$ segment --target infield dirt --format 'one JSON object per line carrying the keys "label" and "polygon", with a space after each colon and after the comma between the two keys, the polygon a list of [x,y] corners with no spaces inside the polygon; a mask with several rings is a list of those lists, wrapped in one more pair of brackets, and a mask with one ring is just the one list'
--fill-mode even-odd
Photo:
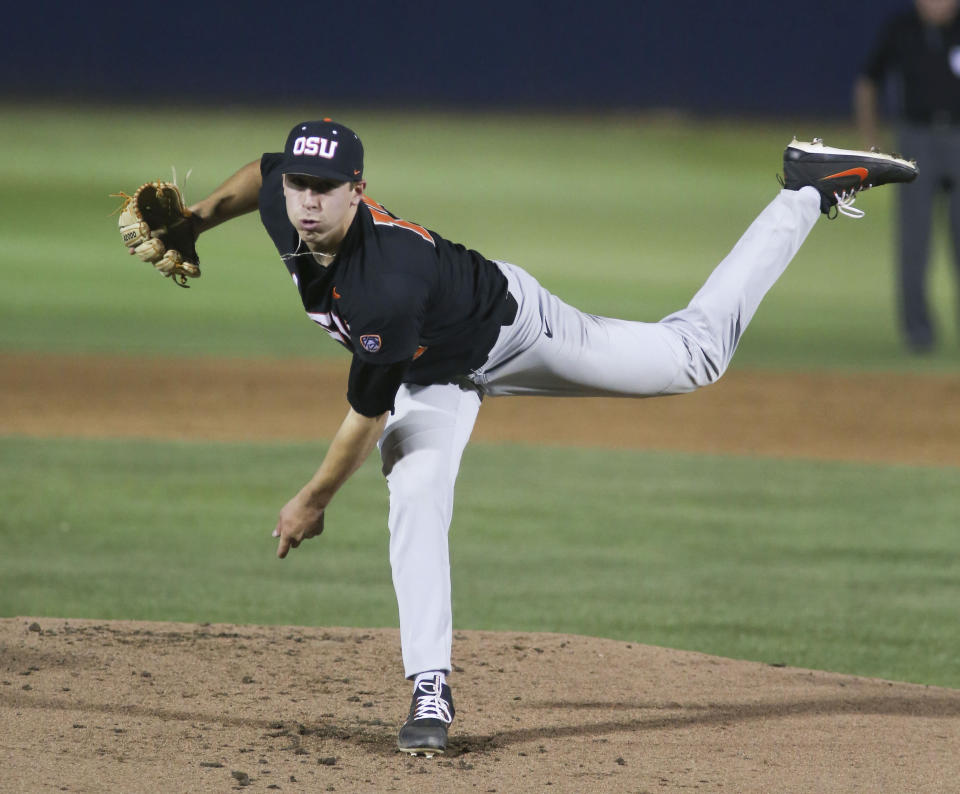
{"label": "infield dirt", "polygon": [[[738,661],[575,635],[457,632],[452,679],[458,712],[446,757],[409,759],[395,752],[395,735],[409,704],[409,686],[400,679],[399,639],[396,630],[167,624],[19,617],[0,620],[0,792],[312,791],[651,792],[951,792],[960,790],[960,691]],[[721,453],[960,465],[959,380],[954,378],[731,373],[713,388],[670,400],[489,400],[473,437],[480,440],[652,448]],[[329,438],[344,413],[344,364],[334,364],[0,355],[0,435],[241,439],[282,439]]]}
{"label": "infield dirt", "polygon": [[[960,378],[955,376],[732,371],[714,385],[691,394],[646,400],[592,399],[497,398],[485,400],[473,437],[474,441],[655,449],[711,453],[960,466]],[[0,433],[44,437],[126,437],[225,440],[306,440],[331,438],[345,415],[347,362],[114,357],[0,354]]]}

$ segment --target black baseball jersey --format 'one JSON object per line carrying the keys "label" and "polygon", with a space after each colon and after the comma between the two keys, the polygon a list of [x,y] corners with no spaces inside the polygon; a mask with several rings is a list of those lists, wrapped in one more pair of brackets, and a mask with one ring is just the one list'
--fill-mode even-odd
{"label": "black baseball jersey", "polygon": [[941,27],[924,24],[915,8],[894,17],[887,23],[862,69],[862,73],[877,83],[890,76],[900,80],[901,106],[898,110],[906,121],[917,124],[960,124],[960,15],[949,25]]}
{"label": "black baseball jersey", "polygon": [[503,325],[512,323],[517,306],[507,294],[505,277],[493,262],[420,226],[398,218],[365,196],[333,262],[324,268],[315,261],[287,217],[279,154],[264,154],[261,160],[262,186],[259,197],[260,216],[295,283],[308,316],[353,353],[347,395],[352,408],[365,416],[377,416],[392,408],[400,383],[425,384],[452,382],[482,366]]}

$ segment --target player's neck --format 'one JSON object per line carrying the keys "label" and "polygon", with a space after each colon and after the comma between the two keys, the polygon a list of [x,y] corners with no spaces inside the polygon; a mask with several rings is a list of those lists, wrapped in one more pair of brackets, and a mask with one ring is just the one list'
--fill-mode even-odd
{"label": "player's neck", "polygon": [[313,255],[313,259],[321,266],[326,267],[330,265],[334,260],[339,251],[344,235],[336,234],[320,240],[310,241],[303,241],[305,246]]}
{"label": "player's neck", "polygon": [[323,267],[327,267],[333,262],[336,257],[336,253],[329,253],[321,251],[311,250],[315,262]]}

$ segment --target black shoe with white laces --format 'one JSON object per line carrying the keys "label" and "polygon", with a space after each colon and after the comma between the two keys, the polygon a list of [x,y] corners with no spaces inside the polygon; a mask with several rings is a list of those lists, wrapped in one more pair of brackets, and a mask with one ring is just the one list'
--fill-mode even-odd
{"label": "black shoe with white laces", "polygon": [[863,217],[863,211],[852,206],[857,193],[866,189],[892,183],[911,182],[918,174],[917,162],[905,160],[898,155],[883,154],[878,151],[845,150],[826,146],[816,137],[812,142],[801,142],[795,139],[789,144],[784,153],[784,170],[783,187],[796,191],[806,186],[813,186],[821,194],[821,211],[829,216],[832,208],[836,207],[839,213],[856,218]]}
{"label": "black shoe with white laces", "polygon": [[398,749],[409,754],[430,757],[435,754],[441,754],[446,750],[447,744],[448,729],[453,720],[455,712],[450,687],[438,676],[422,679],[415,689],[408,718],[400,730],[398,736]]}

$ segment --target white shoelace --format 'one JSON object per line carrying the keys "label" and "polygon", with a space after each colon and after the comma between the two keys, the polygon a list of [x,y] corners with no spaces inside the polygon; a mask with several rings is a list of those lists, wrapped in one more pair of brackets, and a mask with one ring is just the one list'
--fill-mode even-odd
{"label": "white shoelace", "polygon": [[441,685],[438,678],[433,680],[422,680],[418,686],[419,691],[425,694],[417,694],[417,703],[414,715],[414,720],[427,719],[436,719],[448,724],[452,722],[452,718],[447,701],[441,697]]}
{"label": "white shoelace", "polygon": [[837,201],[836,205],[839,213],[851,218],[858,219],[864,217],[865,211],[853,206],[858,190],[848,192],[844,191],[841,193],[833,193]]}

